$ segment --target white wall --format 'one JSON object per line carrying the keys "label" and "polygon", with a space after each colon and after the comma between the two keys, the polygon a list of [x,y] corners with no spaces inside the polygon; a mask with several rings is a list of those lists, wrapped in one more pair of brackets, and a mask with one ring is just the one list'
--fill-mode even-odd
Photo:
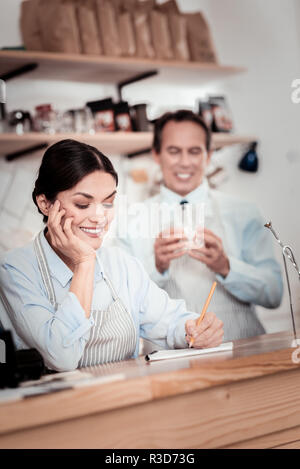
{"label": "white wall", "polygon": [[[223,190],[254,201],[259,205],[266,221],[271,219],[283,241],[291,245],[300,264],[300,231],[298,186],[300,173],[300,151],[298,126],[300,106],[291,102],[291,84],[294,78],[300,78],[300,28],[298,24],[300,9],[299,0],[177,0],[183,12],[203,10],[211,27],[219,58],[221,64],[244,66],[248,69],[247,73],[204,88],[189,85],[188,80],[180,86],[158,85],[156,80],[148,80],[131,85],[124,90],[124,97],[132,104],[143,102],[149,103],[150,118],[170,107],[187,106],[193,108],[197,99],[206,93],[222,92],[226,94],[233,114],[236,132],[257,135],[259,146],[260,168],[257,174],[244,173],[238,170],[237,164],[241,155],[241,148],[237,147],[218,153],[218,160],[222,159],[230,177],[222,185]],[[8,83],[8,109],[20,107],[32,110],[34,105],[45,102],[59,103],[60,108],[80,106],[88,100],[115,95],[115,88],[110,86],[47,82],[16,79]],[[19,0],[1,0],[0,46],[20,45],[21,41],[18,29]],[[274,311],[260,311],[261,316],[270,332],[290,328],[289,305],[286,291],[282,306]],[[291,270],[291,274],[298,328],[300,326],[300,286],[295,272]],[[7,205],[7,197],[0,194],[0,220],[4,210],[7,215],[10,211]],[[127,163],[117,159],[118,169],[127,169],[136,162]],[[6,172],[12,172],[8,163],[2,163],[0,170],[2,175]],[[282,263],[280,251],[274,240],[274,248],[278,259]]]}

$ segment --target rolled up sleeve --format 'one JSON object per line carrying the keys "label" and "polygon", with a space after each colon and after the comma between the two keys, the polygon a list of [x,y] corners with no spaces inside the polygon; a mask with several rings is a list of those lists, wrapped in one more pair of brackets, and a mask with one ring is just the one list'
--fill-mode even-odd
{"label": "rolled up sleeve", "polygon": [[258,210],[252,208],[248,219],[242,234],[241,245],[242,245],[240,257],[229,256],[230,270],[226,278],[217,274],[217,280],[233,295],[242,301],[262,306],[268,308],[275,308],[279,306],[282,300],[283,290],[282,272],[279,264],[275,258],[272,241],[267,229],[264,226],[263,220]]}
{"label": "rolled up sleeve", "polygon": [[0,269],[1,288],[10,307],[10,318],[17,334],[29,347],[36,348],[41,354],[47,367],[60,371],[65,371],[77,368],[79,361],[81,357],[93,323],[93,318],[85,318],[85,312],[74,293],[68,292],[56,310],[47,297],[34,272],[25,274],[12,266],[3,264]]}

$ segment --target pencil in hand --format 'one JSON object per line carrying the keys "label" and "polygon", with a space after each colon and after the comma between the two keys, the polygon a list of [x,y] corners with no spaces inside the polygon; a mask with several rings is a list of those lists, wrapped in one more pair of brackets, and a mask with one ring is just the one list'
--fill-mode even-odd
{"label": "pencil in hand", "polygon": [[[202,321],[208,308],[210,302],[214,292],[217,285],[217,282],[214,282],[212,286],[209,294],[207,298],[201,313],[198,319],[197,318],[196,326],[198,327]],[[193,345],[195,339],[194,338],[192,336],[189,344],[189,348],[191,348]]]}

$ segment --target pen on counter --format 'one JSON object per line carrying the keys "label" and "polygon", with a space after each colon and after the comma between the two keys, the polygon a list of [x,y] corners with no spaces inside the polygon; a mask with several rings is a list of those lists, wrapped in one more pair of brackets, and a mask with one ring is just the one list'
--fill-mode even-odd
{"label": "pen on counter", "polygon": [[[214,292],[217,285],[217,282],[214,282],[212,286],[209,294],[207,298],[203,308],[201,314],[197,320],[196,325],[198,327],[202,321],[204,317],[210,302]],[[190,349],[193,345],[194,341],[194,337],[191,337],[190,344],[189,342],[189,347]]]}

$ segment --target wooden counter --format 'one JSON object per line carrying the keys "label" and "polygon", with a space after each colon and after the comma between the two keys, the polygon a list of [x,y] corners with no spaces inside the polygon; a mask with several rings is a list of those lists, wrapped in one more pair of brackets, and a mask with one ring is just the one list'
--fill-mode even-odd
{"label": "wooden counter", "polygon": [[169,449],[182,448],[260,448],[283,447],[300,448],[300,364],[292,362],[292,354],[296,349],[291,348],[292,336],[288,331],[234,342],[234,351],[196,357],[152,362],[146,362],[143,357],[134,360],[90,368],[95,376],[108,376],[122,373],[123,378],[93,386],[61,391],[43,396],[33,397],[0,405],[0,448],[164,448]]}

